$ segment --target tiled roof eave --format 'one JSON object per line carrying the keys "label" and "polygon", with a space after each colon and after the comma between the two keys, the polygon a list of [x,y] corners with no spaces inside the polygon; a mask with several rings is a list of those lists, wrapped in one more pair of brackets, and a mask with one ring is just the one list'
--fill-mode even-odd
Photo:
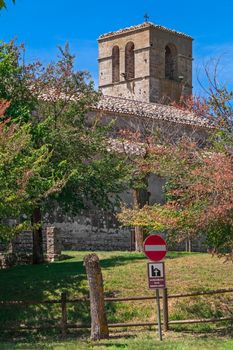
{"label": "tiled roof eave", "polygon": [[109,113],[109,114],[117,116],[117,115],[124,116],[132,116],[138,118],[149,118],[155,120],[166,121],[171,122],[175,124],[190,125],[197,127],[202,128],[208,127],[205,122],[201,123],[197,121],[191,121],[188,119],[182,119],[178,117],[170,117],[172,118],[162,115],[164,116],[159,116],[152,113],[149,113],[145,115],[142,115],[127,111],[128,110],[122,111],[120,111],[114,110],[110,108],[104,108],[96,106],[91,108],[92,111],[100,111],[104,113]]}
{"label": "tiled roof eave", "polygon": [[151,22],[144,22],[144,23],[137,25],[121,29],[114,32],[110,32],[99,36],[98,41],[99,41],[112,37],[126,34],[132,32],[136,30],[141,30],[145,29],[152,28],[158,29],[166,32],[173,33],[180,36],[193,40],[194,39],[190,36],[184,33],[171,29],[165,27],[160,25],[157,25]]}

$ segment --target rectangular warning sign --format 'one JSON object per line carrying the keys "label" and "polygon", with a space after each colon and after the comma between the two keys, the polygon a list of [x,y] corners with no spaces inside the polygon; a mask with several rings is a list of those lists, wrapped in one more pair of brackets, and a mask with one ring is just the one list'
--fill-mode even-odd
{"label": "rectangular warning sign", "polygon": [[162,289],[166,287],[165,278],[165,273],[164,262],[160,262],[156,263],[149,262],[148,265],[148,280],[149,288],[152,289]]}

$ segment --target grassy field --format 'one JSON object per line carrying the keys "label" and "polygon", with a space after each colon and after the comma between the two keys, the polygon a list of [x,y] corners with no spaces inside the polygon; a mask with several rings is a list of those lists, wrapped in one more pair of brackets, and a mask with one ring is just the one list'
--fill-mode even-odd
{"label": "grassy field", "polygon": [[73,340],[65,341],[44,341],[25,343],[26,342],[4,343],[0,344],[2,350],[123,350],[196,350],[233,350],[233,340],[207,336],[201,336],[195,337],[184,334],[178,335],[170,334],[163,342],[159,342],[153,332],[148,333],[144,331],[143,334],[131,335],[123,336],[122,334],[120,338],[114,338],[107,341],[101,341],[94,344],[94,343],[87,341]]}
{"label": "grassy field", "polygon": [[[0,349],[99,349],[134,349],[147,350],[155,348],[176,350],[195,349],[233,349],[232,328],[229,323],[215,325],[209,324],[186,326],[173,326],[171,331],[167,333],[163,344],[157,344],[155,329],[126,329],[127,338],[122,338],[118,330],[111,333],[114,338],[106,342],[98,343],[98,346],[87,342],[87,334],[72,333],[66,342],[56,341],[59,332],[53,333],[48,331],[44,333],[14,334],[0,332]],[[68,291],[70,298],[89,295],[83,262],[84,252],[65,252],[66,259],[50,264],[45,264],[38,266],[20,266],[7,270],[0,270],[0,300],[39,300],[59,298],[62,291]],[[207,254],[191,253],[169,253],[166,263],[167,284],[169,293],[180,293],[190,291],[200,291],[233,287],[232,263],[224,263],[220,260]],[[99,252],[103,274],[105,291],[106,296],[128,296],[155,295],[147,287],[146,260],[142,254],[125,252]],[[211,296],[205,296],[194,298],[170,299],[169,304],[170,319],[179,319],[228,316],[233,311],[228,308],[232,305],[233,293]],[[60,305],[50,306],[42,306],[34,305],[25,307],[19,306],[1,306],[0,317],[0,326],[5,325],[25,323],[36,324],[44,319],[59,320],[60,314]],[[107,303],[108,322],[123,322],[152,321],[156,320],[155,301],[147,301]],[[68,318],[70,322],[90,323],[89,309],[87,304],[69,304],[68,313]],[[10,337],[16,340],[9,343]],[[35,340],[39,342],[33,346]],[[74,337],[79,339],[78,344]],[[45,343],[42,339],[47,339]]]}

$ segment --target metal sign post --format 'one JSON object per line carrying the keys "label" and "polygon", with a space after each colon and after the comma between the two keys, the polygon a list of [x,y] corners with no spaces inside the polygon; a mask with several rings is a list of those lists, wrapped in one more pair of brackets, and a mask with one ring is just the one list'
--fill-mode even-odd
{"label": "metal sign post", "polygon": [[165,256],[167,252],[167,246],[165,240],[161,236],[155,235],[151,235],[147,237],[144,243],[144,252],[147,257],[151,260],[147,265],[148,277],[148,284],[150,289],[155,289],[156,291],[157,318],[158,324],[158,328],[159,340],[162,341],[162,330],[161,321],[160,300],[159,289],[166,289],[165,274],[165,264],[161,261]]}
{"label": "metal sign post", "polygon": [[158,328],[159,340],[162,341],[162,334],[161,317],[160,304],[160,300],[159,289],[163,289],[166,287],[165,278],[165,273],[164,262],[158,262],[152,263],[154,262],[148,262],[148,280],[149,288],[151,289],[155,289],[156,291],[156,296],[157,314]]}
{"label": "metal sign post", "polygon": [[157,310],[157,314],[158,328],[159,340],[162,341],[162,334],[161,319],[160,304],[160,300],[159,289],[156,289],[156,298]]}

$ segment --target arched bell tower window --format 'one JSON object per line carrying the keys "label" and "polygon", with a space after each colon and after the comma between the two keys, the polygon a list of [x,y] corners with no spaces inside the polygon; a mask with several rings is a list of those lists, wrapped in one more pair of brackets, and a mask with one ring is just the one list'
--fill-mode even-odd
{"label": "arched bell tower window", "polygon": [[120,51],[118,46],[114,46],[112,50],[112,82],[119,82],[120,78]]}
{"label": "arched bell tower window", "polygon": [[134,43],[132,42],[128,42],[125,48],[125,71],[126,79],[133,79],[135,76],[135,60],[134,47]]}
{"label": "arched bell tower window", "polygon": [[166,79],[175,80],[177,77],[177,50],[175,46],[170,44],[165,47],[165,77]]}

